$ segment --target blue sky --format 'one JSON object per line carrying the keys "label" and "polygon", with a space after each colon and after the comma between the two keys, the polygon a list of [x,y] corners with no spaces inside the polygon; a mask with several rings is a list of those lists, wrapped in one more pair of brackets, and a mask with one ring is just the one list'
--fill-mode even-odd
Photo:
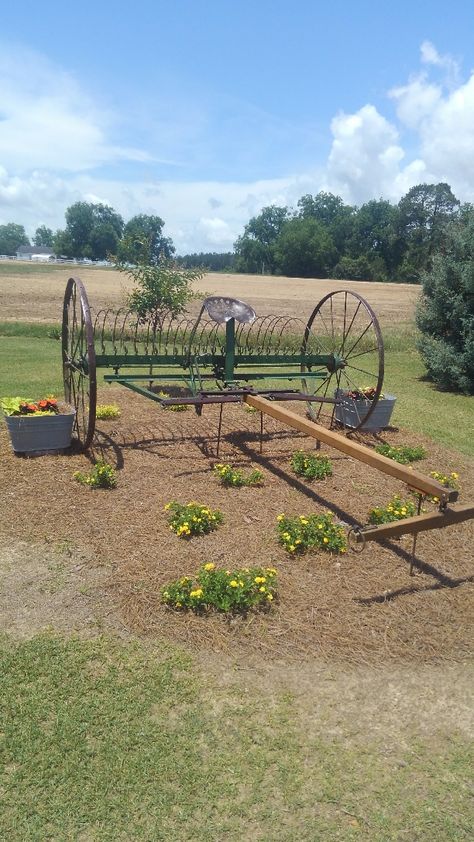
{"label": "blue sky", "polygon": [[264,0],[146,2],[139,0],[122,8],[111,2],[68,4],[48,1],[3,9],[0,36],[0,224],[11,221],[24,223],[30,235],[40,223],[63,228],[65,207],[79,199],[108,202],[127,218],[140,212],[160,214],[180,253],[198,250],[228,250],[251,216],[270,203],[294,205],[302,194],[327,189],[356,204],[381,196],[395,202],[415,183],[447,180],[461,200],[474,201],[474,3],[470,0],[455,0],[449,4],[435,0],[399,0],[398,4],[351,0],[275,2]]}

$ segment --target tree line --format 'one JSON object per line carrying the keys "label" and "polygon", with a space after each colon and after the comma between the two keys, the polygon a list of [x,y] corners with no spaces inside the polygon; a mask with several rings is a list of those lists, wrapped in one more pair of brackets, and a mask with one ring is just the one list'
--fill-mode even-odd
{"label": "tree line", "polygon": [[357,280],[373,280],[418,283],[423,271],[429,268],[433,255],[443,247],[448,225],[462,213],[463,207],[447,183],[416,185],[395,205],[386,200],[372,200],[358,207],[345,204],[340,197],[326,192],[300,197],[296,210],[273,205],[265,208],[248,222],[243,233],[235,243],[235,267],[237,271],[307,277],[328,277]]}
{"label": "tree line", "polygon": [[[99,203],[77,202],[67,208],[65,215],[66,223],[65,229],[54,231],[44,225],[38,227],[32,240],[35,247],[51,248],[58,257],[98,260],[106,260],[112,255],[122,262],[136,263],[141,260],[151,263],[157,263],[161,256],[169,258],[174,254],[175,250],[172,240],[163,233],[164,222],[160,216],[140,214],[135,216],[126,223],[118,212],[109,206]],[[31,245],[23,226],[15,223],[0,225],[0,254],[14,255],[21,245],[27,246]]]}
{"label": "tree line", "polygon": [[[448,225],[461,216],[469,205],[461,205],[447,183],[415,185],[396,205],[382,199],[372,200],[360,206],[347,205],[340,197],[328,192],[301,196],[295,209],[271,204],[249,220],[234,246],[234,252],[218,253],[197,253],[174,257],[178,264],[185,268],[203,267],[211,271],[230,271],[320,278],[327,277],[354,280],[374,280],[419,283],[423,272],[430,268],[434,254],[444,247]],[[159,215],[138,214],[125,223],[120,214],[107,205],[79,201],[67,208],[65,228],[55,232],[43,225],[37,228],[33,240],[34,246],[51,248],[58,257],[104,260],[113,255],[120,263],[158,262],[161,256],[168,259],[176,254],[172,238],[163,235],[164,221]],[[23,226],[10,223],[0,226],[0,254],[14,255],[20,245],[30,245]]]}

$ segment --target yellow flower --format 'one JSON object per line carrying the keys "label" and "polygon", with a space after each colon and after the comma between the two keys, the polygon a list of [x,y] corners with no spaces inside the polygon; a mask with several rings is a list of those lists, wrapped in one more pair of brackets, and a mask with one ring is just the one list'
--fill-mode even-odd
{"label": "yellow flower", "polygon": [[329,539],[325,536],[323,539],[324,544],[325,543],[329,543]]}
{"label": "yellow flower", "polygon": [[236,588],[234,587],[238,587],[238,582],[234,579],[229,582],[230,586]]}
{"label": "yellow flower", "polygon": [[254,580],[255,583],[258,584],[264,583],[266,580],[266,578],[265,577],[257,576]]}
{"label": "yellow flower", "polygon": [[215,564],[213,563],[208,563],[204,565],[204,570],[209,572],[215,569]]}
{"label": "yellow flower", "polygon": [[273,595],[271,594],[267,594],[267,599],[268,601],[272,601],[273,599]]}
{"label": "yellow flower", "polygon": [[284,518],[284,514],[279,514],[277,517],[277,521],[282,521]]}
{"label": "yellow flower", "polygon": [[322,524],[318,524],[318,529],[323,529],[323,525]]}
{"label": "yellow flower", "polygon": [[295,545],[289,545],[288,548],[289,551],[291,552],[295,551]]}
{"label": "yellow flower", "polygon": [[244,587],[244,582],[240,580],[239,579],[239,583],[238,583],[240,587]]}
{"label": "yellow flower", "polygon": [[171,503],[167,503],[164,507],[164,510],[167,511],[171,508]]}
{"label": "yellow flower", "polygon": [[458,473],[454,472],[452,472],[451,475],[454,479],[458,479]]}
{"label": "yellow flower", "polygon": [[267,573],[275,575],[277,572],[277,570],[275,568],[267,567],[266,570]]}
{"label": "yellow flower", "polygon": [[200,588],[190,592],[190,597],[193,598],[198,598],[202,596],[203,592],[204,591]]}
{"label": "yellow flower", "polygon": [[259,589],[260,592],[264,593],[266,592],[266,588],[263,586],[262,585]]}

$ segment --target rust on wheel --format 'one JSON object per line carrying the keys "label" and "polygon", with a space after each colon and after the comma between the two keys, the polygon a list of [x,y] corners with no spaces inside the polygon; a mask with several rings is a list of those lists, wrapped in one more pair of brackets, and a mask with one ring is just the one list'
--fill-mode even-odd
{"label": "rust on wheel", "polygon": [[84,285],[79,278],[70,278],[67,283],[64,297],[62,327],[62,357],[65,400],[74,407],[76,413],[73,431],[73,436],[84,450],[90,446],[94,435],[97,397],[95,352],[90,308]]}
{"label": "rust on wheel", "polygon": [[[381,330],[373,309],[364,298],[357,293],[346,290],[339,290],[328,294],[317,304],[307,323],[302,346],[302,354],[318,353],[331,356],[331,365],[315,367],[321,375],[321,379],[304,378],[309,368],[302,362],[302,386],[305,393],[314,394],[315,401],[308,403],[308,415],[312,420],[329,428],[333,427],[337,420],[337,404],[324,402],[327,398],[334,399],[345,393],[355,391],[365,387],[373,390],[374,397],[368,410],[365,401],[357,424],[351,427],[350,432],[356,432],[367,422],[375,409],[382,390],[384,374],[384,350]],[[356,413],[358,408],[355,400]]]}

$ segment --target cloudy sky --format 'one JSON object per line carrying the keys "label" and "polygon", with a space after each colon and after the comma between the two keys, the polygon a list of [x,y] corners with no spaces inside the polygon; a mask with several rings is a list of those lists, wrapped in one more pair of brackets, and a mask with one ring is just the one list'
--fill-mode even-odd
{"label": "cloudy sky", "polygon": [[461,200],[474,201],[474,9],[473,0],[400,0],[394,5],[367,0],[175,0],[138,0],[121,10],[117,2],[84,0],[80,4],[30,3],[3,9],[0,33],[0,224],[13,221],[23,224],[31,235],[39,224],[63,228],[65,207],[80,199],[109,203],[127,219],[138,212],[160,214],[179,252],[229,250],[249,218],[269,203],[293,205],[302,194],[328,190],[355,204],[381,197],[396,201],[415,183],[447,181]]}

